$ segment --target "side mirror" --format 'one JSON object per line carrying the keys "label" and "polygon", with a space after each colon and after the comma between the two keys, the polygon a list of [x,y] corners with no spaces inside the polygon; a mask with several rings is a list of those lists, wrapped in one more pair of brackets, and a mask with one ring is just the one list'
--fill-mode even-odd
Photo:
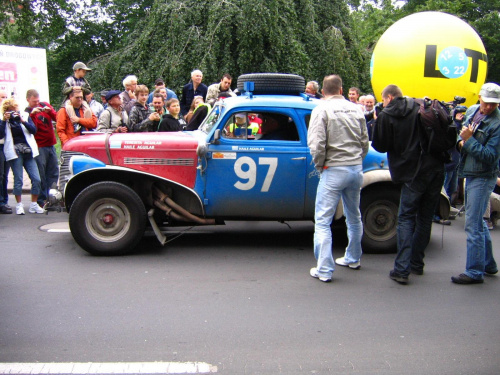
{"label": "side mirror", "polygon": [[210,143],[217,145],[220,143],[220,129],[216,129],[214,134],[214,138],[212,142]]}

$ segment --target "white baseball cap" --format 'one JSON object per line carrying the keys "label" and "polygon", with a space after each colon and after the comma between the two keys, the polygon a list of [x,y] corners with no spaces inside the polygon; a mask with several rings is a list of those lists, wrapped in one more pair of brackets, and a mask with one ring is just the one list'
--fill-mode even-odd
{"label": "white baseball cap", "polygon": [[488,103],[500,103],[500,86],[494,83],[485,83],[481,88],[479,95],[480,95],[483,102]]}

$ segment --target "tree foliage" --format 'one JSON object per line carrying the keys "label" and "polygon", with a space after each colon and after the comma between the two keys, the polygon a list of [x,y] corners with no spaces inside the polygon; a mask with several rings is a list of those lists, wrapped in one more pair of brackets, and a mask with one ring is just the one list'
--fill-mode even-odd
{"label": "tree foliage", "polygon": [[0,44],[7,44],[32,47],[38,47],[47,49],[47,59],[49,79],[49,88],[52,100],[56,104],[61,98],[61,89],[64,79],[72,73],[72,65],[77,61],[87,62],[96,57],[117,49],[126,43],[126,38],[136,26],[140,22],[146,17],[154,0],[135,1],[131,0],[91,0],[83,2],[60,0],[1,0],[3,6],[0,10]]}
{"label": "tree foliage", "polygon": [[362,74],[358,74],[363,63],[363,57],[357,42],[353,40],[347,4],[341,0],[328,1],[318,0],[219,0],[204,2],[194,0],[172,1],[156,1],[153,5],[148,18],[130,35],[127,45],[116,51],[99,57],[90,63],[95,68],[91,77],[94,86],[120,88],[122,78],[128,74],[136,74],[141,82],[149,84],[159,76],[163,77],[172,89],[179,90],[189,79],[191,70],[198,68],[204,71],[206,83],[219,81],[223,73],[229,73],[235,77],[243,73],[258,72],[288,72],[302,75],[309,79],[321,80],[325,74],[337,73],[344,77],[346,84],[359,84]]}
{"label": "tree foliage", "polygon": [[307,79],[321,81],[326,74],[337,73],[343,77],[345,87],[358,86],[364,92],[371,92],[369,68],[372,51],[378,39],[393,23],[411,13],[429,10],[438,10],[457,15],[476,29],[484,42],[489,58],[488,80],[500,82],[500,53],[498,33],[500,26],[500,0],[408,0],[400,7],[395,7],[391,0],[217,0],[207,1],[185,0],[0,0],[0,44],[47,48],[50,93],[53,103],[59,102],[62,81],[72,73],[71,68],[75,61],[83,61],[95,68],[88,77],[94,89],[121,88],[121,81],[127,74],[137,74],[140,82],[151,85],[157,77],[163,77],[171,88],[178,92],[188,80],[192,70],[198,68],[204,72],[206,83],[218,82],[223,73],[229,73],[234,77],[249,72],[288,72],[302,75]]}

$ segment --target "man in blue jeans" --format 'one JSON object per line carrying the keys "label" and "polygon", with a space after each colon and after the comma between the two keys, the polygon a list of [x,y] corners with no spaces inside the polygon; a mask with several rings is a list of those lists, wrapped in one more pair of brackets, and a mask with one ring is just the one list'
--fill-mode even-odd
{"label": "man in blue jeans", "polygon": [[35,139],[38,146],[39,154],[35,159],[38,168],[41,181],[41,190],[37,200],[39,205],[43,207],[48,197],[48,192],[54,183],[58,183],[59,171],[58,159],[54,146],[56,143],[54,128],[52,121],[56,121],[56,113],[53,107],[48,103],[44,102],[40,102],[39,93],[33,89],[27,91],[26,98],[28,105],[25,111],[28,116],[27,121],[35,126],[37,130],[35,135]]}
{"label": "man in blue jeans", "polygon": [[465,191],[465,229],[467,236],[467,256],[465,272],[451,278],[452,282],[459,284],[469,284],[484,283],[484,274],[491,275],[498,273],[498,268],[493,256],[491,238],[486,224],[483,219],[483,215],[486,209],[490,195],[496,185],[498,170],[498,163],[500,156],[500,112],[498,108],[500,101],[500,86],[493,83],[487,83],[482,86],[479,95],[480,104],[472,106],[467,110],[458,146],[461,150],[461,158],[458,169],[459,177],[466,178]]}
{"label": "man in blue jeans", "polygon": [[[393,183],[402,184],[397,227],[397,255],[395,260],[394,269],[390,272],[389,277],[399,283],[407,285],[410,272],[417,275],[423,275],[424,263],[424,251],[430,239],[433,215],[438,203],[441,189],[444,179],[444,160],[436,155],[422,152],[419,135],[419,104],[412,99],[404,97],[399,87],[395,85],[388,85],[382,92],[382,96],[384,108],[377,117],[373,129],[372,146],[380,152],[387,152],[390,172]],[[451,128],[449,138],[452,145],[456,137],[456,130]]]}
{"label": "man in blue jeans", "polygon": [[344,256],[335,260],[336,264],[353,269],[360,269],[361,243],[363,229],[359,207],[361,186],[363,181],[362,162],[369,149],[369,143],[365,119],[361,107],[346,100],[342,95],[342,79],[336,75],[326,76],[323,82],[323,90],[324,100],[312,111],[308,134],[308,143],[315,167],[320,174],[320,180],[317,190],[315,208],[314,254],[317,261],[317,266],[310,269],[310,275],[324,282],[330,282],[334,268],[334,263],[332,253],[332,242],[331,223],[340,198],[342,198],[348,233],[348,244]]}

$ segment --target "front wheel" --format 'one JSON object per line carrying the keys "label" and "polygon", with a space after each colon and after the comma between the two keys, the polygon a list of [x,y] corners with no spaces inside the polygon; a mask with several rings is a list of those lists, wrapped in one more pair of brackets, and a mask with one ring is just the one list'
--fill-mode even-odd
{"label": "front wheel", "polygon": [[76,242],[85,250],[94,255],[117,255],[126,253],[134,249],[144,234],[147,217],[144,205],[138,195],[130,188],[120,183],[112,182],[99,182],[88,187],[78,194],[71,207],[69,215],[69,224],[71,232]]}
{"label": "front wheel", "polygon": [[395,252],[397,247],[397,227],[398,211],[400,195],[400,189],[396,186],[389,187],[385,185],[371,187],[362,191],[361,196],[361,205],[360,203],[364,232],[362,242],[363,251],[367,253],[388,253]]}

